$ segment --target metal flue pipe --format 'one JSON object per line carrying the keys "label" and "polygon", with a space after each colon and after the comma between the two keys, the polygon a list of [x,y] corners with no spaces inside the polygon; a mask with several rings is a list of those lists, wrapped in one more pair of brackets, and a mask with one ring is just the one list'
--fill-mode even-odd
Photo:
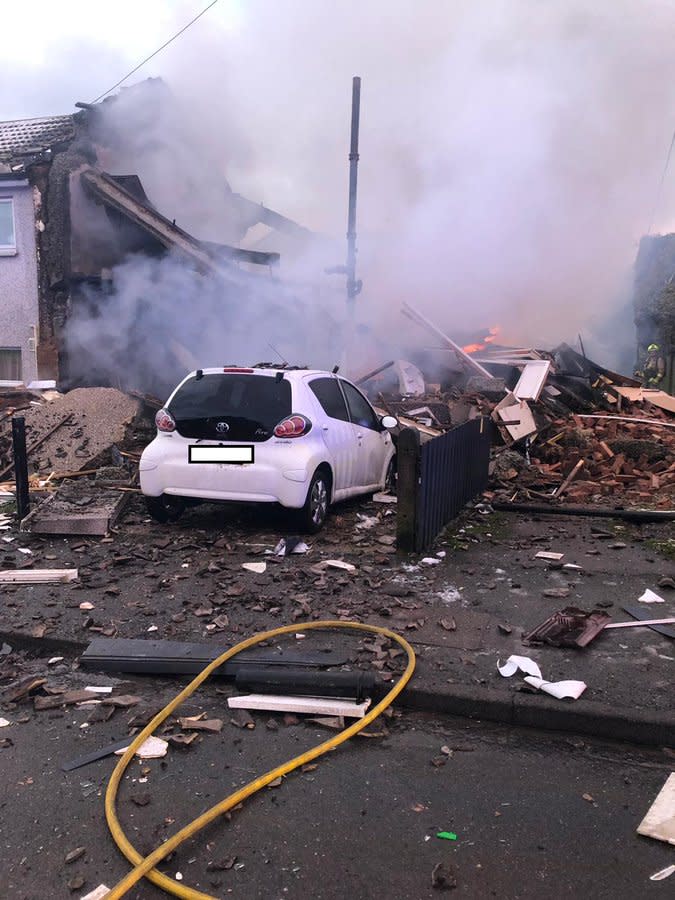
{"label": "metal flue pipe", "polygon": [[352,101],[351,134],[349,161],[350,165],[349,174],[349,197],[347,243],[347,295],[348,303],[350,306],[361,290],[362,282],[356,280],[356,212],[357,190],[357,176],[359,156],[358,148],[359,138],[360,104],[361,78],[355,75],[352,86]]}

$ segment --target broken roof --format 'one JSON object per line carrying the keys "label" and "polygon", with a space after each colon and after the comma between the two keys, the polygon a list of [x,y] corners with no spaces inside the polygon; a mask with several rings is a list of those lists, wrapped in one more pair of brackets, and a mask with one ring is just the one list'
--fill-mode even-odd
{"label": "broken roof", "polygon": [[[220,272],[222,262],[236,260],[269,266],[279,261],[279,254],[245,250],[227,245],[199,241],[155,210],[148,202],[140,182],[135,176],[115,177],[93,167],[85,167],[80,174],[80,179],[91,195],[141,228],[167,248],[178,252],[192,259],[202,271]],[[135,184],[133,194],[128,188]]]}
{"label": "broken roof", "polygon": [[39,153],[59,143],[73,139],[75,128],[73,115],[56,116],[0,122],[0,160],[8,160],[25,155]]}

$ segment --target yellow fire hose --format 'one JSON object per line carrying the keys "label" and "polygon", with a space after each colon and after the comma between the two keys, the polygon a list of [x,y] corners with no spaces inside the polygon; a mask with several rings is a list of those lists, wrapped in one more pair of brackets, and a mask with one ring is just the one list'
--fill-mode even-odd
{"label": "yellow fire hose", "polygon": [[[206,826],[276,779],[334,749],[373,722],[399,695],[412,676],[415,666],[415,652],[406,640],[394,632],[382,627],[352,622],[326,620],[285,626],[261,633],[243,641],[221,655],[205,668],[135,737],[114,769],[106,790],[105,811],[109,830],[117,846],[134,867],[106,896],[106,900],[118,900],[144,877],[170,894],[189,900],[216,900],[212,896],[183,885],[155,869],[156,865],[186,840],[196,834]],[[284,634],[322,628],[358,630],[383,635],[398,643],[407,653],[407,665],[401,677],[387,695],[364,716],[332,738],[282,764],[253,780],[218,803],[183,828],[144,858],[129,841],[122,829],[116,811],[116,799],[121,779],[138,748],[219,666],[239,653],[251,647]]]}

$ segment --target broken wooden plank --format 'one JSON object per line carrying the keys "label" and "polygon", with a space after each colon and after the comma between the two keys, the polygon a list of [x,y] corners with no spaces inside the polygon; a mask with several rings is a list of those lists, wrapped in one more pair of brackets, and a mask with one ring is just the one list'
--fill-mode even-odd
{"label": "broken wooden plank", "polygon": [[229,708],[247,709],[310,714],[315,715],[342,716],[353,718],[363,718],[370,704],[370,700],[366,700],[361,703],[345,700],[330,699],[302,696],[288,696],[265,694],[251,694],[243,696],[227,698]]}
{"label": "broken wooden plank", "polygon": [[24,583],[28,584],[51,583],[69,583],[78,579],[78,569],[21,569],[19,570],[0,570],[0,583]]}
{"label": "broken wooden plank", "polygon": [[413,321],[422,326],[446,343],[457,355],[466,364],[481,375],[487,378],[493,378],[493,375],[464,351],[435,325],[425,317],[409,303],[405,302],[402,305],[402,313]]}
{"label": "broken wooden plank", "polygon": [[643,626],[648,627],[664,625],[675,624],[675,617],[665,617],[667,618],[655,619],[650,619],[612,623],[605,626],[605,629],[627,628],[632,627],[639,627]]}
{"label": "broken wooden plank", "polygon": [[675,423],[671,423],[658,419],[654,419],[634,417],[628,417],[611,415],[587,414],[578,413],[572,418],[587,419],[593,419],[621,421],[625,423],[640,423],[669,428],[675,428]]}
{"label": "broken wooden plank", "polygon": [[553,493],[553,497],[559,497],[568,487],[577,476],[585,464],[584,460],[580,459],[562,483]]}

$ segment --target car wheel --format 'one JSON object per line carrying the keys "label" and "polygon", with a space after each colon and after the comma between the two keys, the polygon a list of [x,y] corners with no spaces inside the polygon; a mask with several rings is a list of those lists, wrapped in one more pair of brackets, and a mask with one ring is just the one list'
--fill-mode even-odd
{"label": "car wheel", "polygon": [[330,481],[324,469],[318,469],[314,474],[310,482],[306,502],[299,515],[299,525],[302,530],[309,533],[318,533],[322,528],[326,519],[330,495]]}
{"label": "car wheel", "polygon": [[384,491],[395,495],[397,488],[397,471],[396,456],[393,456],[388,465],[385,477],[384,486]]}
{"label": "car wheel", "polygon": [[186,504],[183,498],[163,494],[158,497],[145,496],[145,500],[147,509],[152,518],[161,523],[173,522],[180,518],[185,509]]}

